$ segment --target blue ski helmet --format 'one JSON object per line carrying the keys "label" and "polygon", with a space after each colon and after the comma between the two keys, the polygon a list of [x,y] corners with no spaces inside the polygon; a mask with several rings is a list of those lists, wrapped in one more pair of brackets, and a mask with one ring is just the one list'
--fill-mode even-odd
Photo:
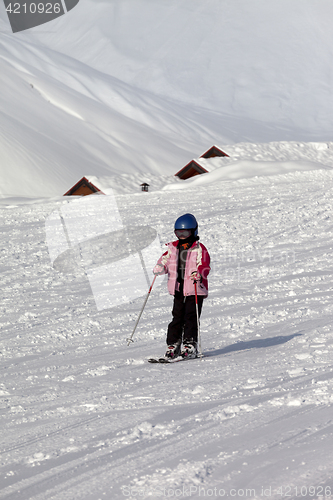
{"label": "blue ski helmet", "polygon": [[195,217],[191,214],[184,214],[177,219],[174,226],[174,230],[177,231],[175,230],[185,229],[192,230],[192,234],[197,237],[198,231],[198,225]]}

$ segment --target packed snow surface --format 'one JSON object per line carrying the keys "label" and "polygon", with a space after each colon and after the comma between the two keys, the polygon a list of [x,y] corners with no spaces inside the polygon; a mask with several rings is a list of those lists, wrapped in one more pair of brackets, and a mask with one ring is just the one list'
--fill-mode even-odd
{"label": "packed snow surface", "polygon": [[147,358],[164,354],[166,327],[171,318],[172,301],[163,278],[154,286],[130,346],[126,345],[145,299],[142,295],[120,306],[98,310],[85,272],[52,268],[45,233],[45,221],[56,210],[80,202],[69,199],[37,200],[3,200],[1,207],[2,308],[1,325],[1,498],[14,500],[51,500],[188,497],[281,498],[330,498],[333,472],[332,429],[333,337],[332,324],[333,270],[332,170],[318,169],[230,181],[218,181],[185,190],[116,195],[118,210],[125,225],[154,227],[163,243],[172,239],[174,218],[187,211],[197,216],[201,241],[208,247],[212,260],[209,297],[205,300],[201,321],[201,335],[204,358],[167,365],[150,365]]}

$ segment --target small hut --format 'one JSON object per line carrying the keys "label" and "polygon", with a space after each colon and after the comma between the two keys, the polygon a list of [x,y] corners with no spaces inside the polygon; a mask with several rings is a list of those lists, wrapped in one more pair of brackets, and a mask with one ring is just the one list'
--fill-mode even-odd
{"label": "small hut", "polygon": [[141,186],[141,190],[145,192],[148,192],[149,184],[145,183],[143,183],[139,186]]}

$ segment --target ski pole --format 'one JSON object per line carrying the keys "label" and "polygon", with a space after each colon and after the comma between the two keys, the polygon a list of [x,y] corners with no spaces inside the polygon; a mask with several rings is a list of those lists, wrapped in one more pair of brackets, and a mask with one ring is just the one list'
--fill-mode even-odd
{"label": "ski pole", "polygon": [[196,307],[197,325],[198,332],[199,350],[199,356],[202,360],[203,358],[201,344],[200,325],[198,309],[198,305],[197,290],[197,281],[195,280],[194,279],[195,297]]}
{"label": "ski pole", "polygon": [[129,346],[131,342],[135,342],[132,339],[135,331],[140,319],[147,302],[151,291],[152,289],[157,276],[158,275],[155,275],[145,300],[139,315],[134,327],[133,331],[131,335],[127,340],[127,346]]}

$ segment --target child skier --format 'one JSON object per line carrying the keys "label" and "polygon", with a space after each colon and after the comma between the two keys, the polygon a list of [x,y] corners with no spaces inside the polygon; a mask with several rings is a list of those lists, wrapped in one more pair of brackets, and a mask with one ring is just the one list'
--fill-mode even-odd
{"label": "child skier", "polygon": [[[194,216],[186,213],[177,219],[174,226],[174,230],[178,240],[167,243],[168,249],[161,257],[155,266],[153,271],[155,275],[168,274],[168,291],[174,298],[172,314],[173,318],[168,327],[166,340],[168,347],[165,354],[165,358],[175,358],[180,355],[184,357],[193,358],[197,357],[198,328],[195,295],[195,282],[197,287],[198,316],[200,317],[204,297],[208,297],[208,283],[207,279],[210,269],[210,256],[205,246],[199,242],[198,225]],[[183,341],[183,350],[180,349]]]}

